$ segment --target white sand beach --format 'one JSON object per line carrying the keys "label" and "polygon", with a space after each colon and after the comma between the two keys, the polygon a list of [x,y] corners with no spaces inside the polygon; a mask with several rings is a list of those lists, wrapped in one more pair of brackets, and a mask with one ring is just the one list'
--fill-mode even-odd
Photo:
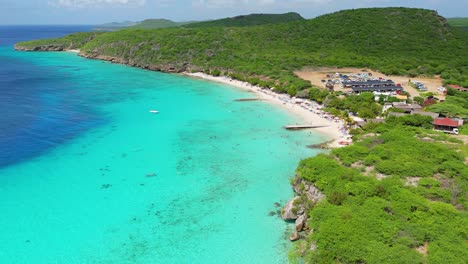
{"label": "white sand beach", "polygon": [[328,146],[334,148],[344,146],[338,143],[342,141],[351,142],[342,120],[335,119],[333,116],[321,110],[322,106],[310,100],[296,99],[285,94],[279,94],[268,89],[252,85],[246,82],[231,79],[231,78],[223,76],[218,77],[199,72],[197,73],[183,73],[185,75],[230,85],[242,89],[254,92],[257,98],[282,108],[288,112],[298,117],[303,123],[299,125],[311,125],[324,126],[324,127],[317,128],[312,129],[326,135],[332,142]]}

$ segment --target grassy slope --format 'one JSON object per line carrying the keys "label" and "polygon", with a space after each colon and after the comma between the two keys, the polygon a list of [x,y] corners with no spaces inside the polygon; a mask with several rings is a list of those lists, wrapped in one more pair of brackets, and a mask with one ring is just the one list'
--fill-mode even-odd
{"label": "grassy slope", "polygon": [[[458,151],[466,147],[447,136],[419,128],[384,124],[367,132],[380,132],[378,136],[367,137],[351,146],[333,151],[328,155],[322,155],[301,161],[297,172],[302,178],[314,183],[328,198],[316,205],[309,213],[311,219],[309,223],[314,230],[305,241],[297,244],[298,248],[309,248],[311,243],[315,243],[317,247],[316,251],[305,250],[304,255],[308,263],[463,263],[468,257],[468,247],[466,243],[468,219],[466,211],[468,199],[467,194],[468,186],[467,182],[468,170],[464,163],[464,156]],[[418,187],[404,185],[408,177],[421,177]],[[416,248],[427,244],[427,256],[418,252]],[[384,180],[377,180],[375,175],[379,173],[387,176]],[[366,165],[373,168],[368,174],[364,175]],[[452,144],[440,142],[448,139]]]}
{"label": "grassy slope", "polygon": [[279,14],[253,14],[242,16],[238,16],[230,18],[226,18],[217,20],[205,21],[196,23],[192,23],[185,26],[185,27],[192,28],[221,27],[236,27],[251,26],[267,24],[275,24],[288,22],[295,21],[300,21],[305,19],[296,13],[290,12],[291,13]]}
{"label": "grassy slope", "polygon": [[[468,256],[467,233],[468,217],[468,168],[465,163],[468,147],[455,137],[427,129],[432,127],[432,118],[426,116],[413,115],[409,116],[387,118],[386,123],[379,124],[371,123],[361,129],[353,131],[355,143],[351,146],[334,150],[329,154],[303,160],[298,167],[297,176],[316,185],[328,197],[307,212],[310,217],[309,225],[315,232],[308,234],[307,239],[296,244],[296,251],[291,253],[291,258],[297,260],[299,256],[304,257],[307,263],[464,263]],[[446,101],[466,100],[466,93],[450,90]],[[411,179],[419,184],[415,186],[406,183]],[[317,251],[307,250],[314,243]]]}
{"label": "grassy slope", "polygon": [[195,70],[229,72],[233,77],[266,86],[276,87],[278,91],[293,94],[302,89],[307,88],[310,84],[294,76],[293,71],[306,66],[340,66],[369,67],[390,74],[441,74],[448,82],[468,85],[468,69],[465,58],[468,57],[468,33],[450,27],[444,18],[429,10],[401,8],[376,8],[341,11],[310,20],[268,25],[244,27],[175,28],[154,30],[126,30],[102,34],[84,46],[82,50],[89,55],[103,55],[117,57],[141,66],[170,64],[178,68],[188,65]]}

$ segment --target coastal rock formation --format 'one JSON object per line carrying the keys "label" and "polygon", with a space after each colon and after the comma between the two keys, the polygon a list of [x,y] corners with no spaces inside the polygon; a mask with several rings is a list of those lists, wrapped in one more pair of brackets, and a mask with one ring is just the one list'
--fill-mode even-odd
{"label": "coastal rock formation", "polygon": [[301,197],[297,196],[295,197],[286,203],[281,212],[281,216],[283,220],[296,220],[298,216],[297,217],[298,210],[295,205],[295,202],[299,200],[300,198]]}
{"label": "coastal rock formation", "polygon": [[15,50],[26,51],[62,51],[66,50],[63,46],[51,45],[35,46],[30,48],[22,46],[16,45],[14,46]]}
{"label": "coastal rock formation", "polygon": [[281,212],[281,216],[283,220],[288,221],[295,220],[295,230],[291,235],[289,239],[293,241],[299,240],[301,237],[305,237],[305,235],[300,235],[301,232],[312,232],[307,225],[308,217],[308,212],[316,203],[325,198],[325,195],[312,183],[306,181],[299,176],[301,175],[296,175],[292,183],[293,188],[296,194],[296,196],[285,204]]}
{"label": "coastal rock formation", "polygon": [[301,192],[304,193],[307,197],[307,198],[315,203],[321,200],[325,197],[319,190],[315,185],[306,183],[303,179],[300,183],[304,186],[304,190]]}
{"label": "coastal rock formation", "polygon": [[306,218],[303,213],[302,215],[301,215],[296,219],[295,223],[295,227],[297,232],[301,232],[304,228],[306,223]]}
{"label": "coastal rock formation", "polygon": [[293,188],[296,193],[300,195],[304,195],[308,198],[307,199],[315,203],[318,202],[324,198],[325,198],[325,195],[321,193],[317,187],[313,184],[306,181],[302,179],[298,176],[295,177],[293,184]]}
{"label": "coastal rock formation", "polygon": [[126,59],[119,57],[117,57],[102,55],[97,50],[92,53],[80,53],[79,55],[86,58],[91,59],[95,59],[107,61],[114,63],[129,65],[129,66],[141,68],[154,71],[158,71],[170,73],[181,73],[192,70],[191,66],[186,62],[179,62],[160,64],[143,64],[137,61],[133,60]]}
{"label": "coastal rock formation", "polygon": [[290,241],[297,241],[299,238],[299,236],[298,232],[293,232],[293,233],[290,237],[290,239],[289,237]]}

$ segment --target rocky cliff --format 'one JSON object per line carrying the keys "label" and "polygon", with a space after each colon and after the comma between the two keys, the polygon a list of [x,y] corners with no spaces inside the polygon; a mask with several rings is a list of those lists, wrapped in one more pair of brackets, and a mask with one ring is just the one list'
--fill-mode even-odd
{"label": "rocky cliff", "polygon": [[307,182],[298,175],[293,179],[292,185],[295,193],[295,196],[285,204],[281,211],[281,216],[283,220],[288,221],[295,221],[295,231],[291,234],[290,239],[291,241],[295,241],[306,236],[307,233],[312,232],[308,225],[308,217],[307,213],[314,205],[325,197],[318,189],[314,184]]}

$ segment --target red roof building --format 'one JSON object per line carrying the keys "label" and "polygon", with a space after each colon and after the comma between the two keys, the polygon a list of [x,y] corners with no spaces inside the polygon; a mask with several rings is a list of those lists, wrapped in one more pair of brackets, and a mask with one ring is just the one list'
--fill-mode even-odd
{"label": "red roof building", "polygon": [[435,130],[442,131],[448,133],[458,134],[459,133],[458,128],[459,126],[463,125],[463,119],[457,120],[449,118],[436,118],[433,123],[434,129]]}
{"label": "red roof building", "polygon": [[434,125],[441,126],[454,127],[458,127],[460,125],[458,121],[448,118],[436,118],[433,123]]}
{"label": "red roof building", "polygon": [[465,88],[459,85],[458,85],[451,84],[447,85],[447,87],[461,91],[468,91],[468,88]]}

